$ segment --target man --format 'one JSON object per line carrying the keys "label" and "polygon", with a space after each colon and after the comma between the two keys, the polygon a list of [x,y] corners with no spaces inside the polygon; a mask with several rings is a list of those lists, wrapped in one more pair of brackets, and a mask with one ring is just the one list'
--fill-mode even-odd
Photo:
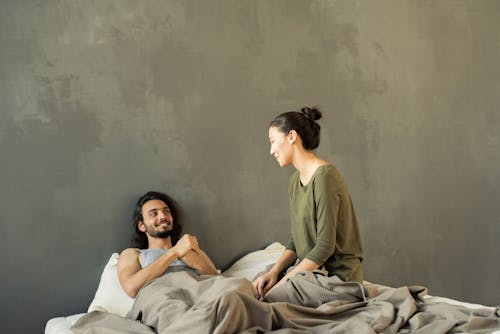
{"label": "man", "polygon": [[217,275],[218,273],[213,263],[204,251],[200,249],[196,237],[185,233],[181,238],[182,227],[175,201],[167,194],[151,191],[140,197],[134,211],[135,245],[139,248],[127,248],[120,255],[118,265],[118,277],[123,288],[130,297],[135,298],[139,290],[147,283],[167,272],[183,270],[191,271],[197,274]]}

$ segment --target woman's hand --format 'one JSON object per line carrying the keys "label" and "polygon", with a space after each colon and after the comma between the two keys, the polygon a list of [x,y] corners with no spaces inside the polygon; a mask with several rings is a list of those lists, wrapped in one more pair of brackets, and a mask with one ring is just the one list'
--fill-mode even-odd
{"label": "woman's hand", "polygon": [[279,274],[287,268],[295,261],[297,257],[295,252],[286,248],[278,260],[270,270],[253,281],[253,285],[257,291],[259,300],[262,300],[265,296],[277,282]]}
{"label": "woman's hand", "polygon": [[[272,288],[271,290],[275,289],[282,285],[286,283],[286,281],[292,276],[286,275],[280,279]],[[271,291],[269,290],[267,293],[268,293]]]}
{"label": "woman's hand", "polygon": [[278,279],[278,273],[272,270],[270,271],[265,273],[254,280],[252,284],[257,291],[259,300],[262,300],[270,289],[275,285]]}
{"label": "woman's hand", "polygon": [[[300,263],[291,270],[287,271],[289,272],[277,282],[278,277],[278,273],[282,271],[276,271],[276,268],[281,268],[281,266],[274,267],[268,272],[257,278],[253,283],[254,287],[256,288],[258,293],[261,300],[273,289],[282,285],[289,279],[298,273],[304,271],[311,271],[320,268],[318,264],[308,259],[303,259]],[[283,257],[286,258],[287,254]]]}

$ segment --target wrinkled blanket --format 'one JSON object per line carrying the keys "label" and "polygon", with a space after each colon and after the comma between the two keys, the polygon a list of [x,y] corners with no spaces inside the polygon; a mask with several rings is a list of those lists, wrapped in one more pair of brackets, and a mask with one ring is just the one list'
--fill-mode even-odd
{"label": "wrinkled blanket", "polygon": [[120,333],[159,334],[176,333],[358,333],[489,333],[500,329],[499,310],[483,309],[471,310],[464,307],[440,303],[427,303],[421,298],[427,290],[421,287],[411,287],[391,288],[372,284],[363,286],[357,283],[346,283],[335,277],[328,277],[319,272],[309,272],[298,274],[283,285],[271,291],[263,302],[255,299],[255,291],[250,282],[243,278],[230,278],[222,276],[194,276],[186,272],[178,272],[165,275],[151,282],[141,289],[131,310],[125,318],[109,313],[96,311],[86,314],[70,329],[76,333],[116,334]]}

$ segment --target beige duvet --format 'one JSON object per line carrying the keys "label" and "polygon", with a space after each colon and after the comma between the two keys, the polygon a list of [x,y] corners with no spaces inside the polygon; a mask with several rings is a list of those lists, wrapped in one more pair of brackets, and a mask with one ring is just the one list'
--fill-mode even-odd
{"label": "beige duvet", "polygon": [[280,287],[272,290],[264,302],[257,300],[251,283],[246,278],[230,278],[222,276],[194,276],[184,271],[165,275],[151,282],[140,291],[131,310],[125,318],[110,313],[95,311],[85,315],[70,328],[76,333],[112,334],[117,333],[197,333],[414,333],[490,333],[500,329],[499,309],[473,309],[441,303],[431,303],[421,298],[426,292],[425,288],[419,287],[392,288],[372,284],[363,286],[357,283],[345,283],[334,277],[326,277],[320,272],[310,272],[297,275]]}

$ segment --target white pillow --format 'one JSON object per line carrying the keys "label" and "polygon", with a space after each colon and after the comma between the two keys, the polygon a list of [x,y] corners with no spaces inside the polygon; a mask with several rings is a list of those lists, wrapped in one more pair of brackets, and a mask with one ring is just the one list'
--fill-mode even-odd
{"label": "white pillow", "polygon": [[104,311],[117,314],[124,317],[132,307],[134,299],[128,296],[121,286],[121,285],[118,279],[117,268],[119,253],[113,253],[110,258],[103,271],[101,277],[95,296],[88,309],[88,312],[95,311]]}
{"label": "white pillow", "polygon": [[274,242],[267,246],[265,249],[251,252],[238,260],[227,270],[223,274],[224,276],[233,277],[244,277],[251,281],[256,277],[256,275],[266,270],[266,267],[276,262],[279,258],[285,249],[285,246],[278,242]]}

